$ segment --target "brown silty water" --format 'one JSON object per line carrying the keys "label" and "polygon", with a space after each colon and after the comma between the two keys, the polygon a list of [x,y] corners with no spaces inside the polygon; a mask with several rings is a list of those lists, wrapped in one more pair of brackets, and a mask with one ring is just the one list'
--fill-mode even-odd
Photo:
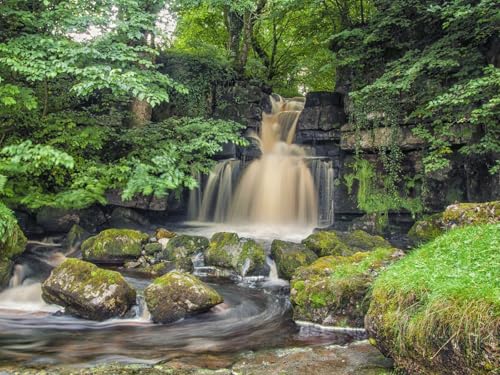
{"label": "brown silty water", "polygon": [[271,96],[272,114],[264,114],[259,134],[253,134],[253,138],[257,141],[262,154],[260,158],[250,163],[243,173],[232,198],[227,217],[228,221],[234,223],[246,223],[280,225],[286,225],[290,224],[316,226],[318,217],[318,199],[313,177],[305,161],[306,154],[303,148],[293,143],[299,116],[304,106],[304,101],[299,99],[287,100],[283,98]]}

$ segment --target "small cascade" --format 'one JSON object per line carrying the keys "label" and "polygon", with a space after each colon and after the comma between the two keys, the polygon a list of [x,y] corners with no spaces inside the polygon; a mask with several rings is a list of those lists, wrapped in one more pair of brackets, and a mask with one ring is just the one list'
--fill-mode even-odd
{"label": "small cascade", "polygon": [[323,227],[332,225],[334,222],[334,175],[333,162],[328,159],[313,158],[315,159],[311,159],[310,165],[314,179],[314,183],[317,188],[318,194],[318,225]]}
{"label": "small cascade", "polygon": [[25,265],[17,264],[14,267],[12,276],[10,280],[9,281],[9,288],[12,288],[20,286],[25,278],[26,274]]}
{"label": "small cascade", "polygon": [[[191,192],[188,215],[190,219],[194,219],[202,221],[222,222],[226,221],[228,212],[236,181],[239,175],[240,161],[235,159],[229,159],[218,163],[213,171],[209,175],[203,189],[195,189]],[[201,182],[200,176],[198,181]]]}

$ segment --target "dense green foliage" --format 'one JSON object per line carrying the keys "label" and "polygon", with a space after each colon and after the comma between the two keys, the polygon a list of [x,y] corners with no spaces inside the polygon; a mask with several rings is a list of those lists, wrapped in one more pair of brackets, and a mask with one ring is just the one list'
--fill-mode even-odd
{"label": "dense green foliage", "polygon": [[378,0],[375,4],[377,12],[366,27],[349,29],[335,35],[332,44],[339,67],[348,72],[350,78],[352,106],[351,111],[352,120],[361,128],[369,128],[373,126],[397,127],[405,124],[414,126],[414,133],[428,142],[427,155],[424,161],[425,171],[429,173],[447,167],[454,143],[461,145],[460,152],[471,157],[478,157],[485,161],[494,173],[498,171],[498,161],[491,155],[500,151],[500,78],[498,64],[498,7],[496,1],[484,0],[431,1],[427,0],[397,1]]}
{"label": "dense green foliage", "polygon": [[500,246],[500,224],[488,224],[454,229],[417,249],[383,273],[374,283],[372,302],[369,313],[369,324],[373,324],[381,345],[385,345],[398,364],[407,364],[414,360],[424,367],[437,371],[449,361],[449,350],[453,347],[455,361],[461,361],[464,368],[471,369],[471,373],[493,373],[499,362],[492,349],[498,344],[498,334],[500,326],[500,254],[497,250]]}

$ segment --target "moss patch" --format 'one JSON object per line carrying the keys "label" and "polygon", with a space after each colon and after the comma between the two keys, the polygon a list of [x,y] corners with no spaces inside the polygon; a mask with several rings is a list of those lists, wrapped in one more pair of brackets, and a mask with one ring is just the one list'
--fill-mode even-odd
{"label": "moss patch", "polygon": [[412,373],[426,374],[447,373],[480,374],[493,374],[500,366],[499,346],[500,330],[500,224],[487,224],[454,229],[417,249],[400,262],[391,267],[376,280],[374,284],[372,300],[366,321],[372,339],[383,353],[393,358],[398,366]]}
{"label": "moss patch", "polygon": [[6,235],[0,239],[0,259],[10,260],[14,258],[24,252],[27,243],[27,239],[18,224],[13,224],[13,225]]}
{"label": "moss patch", "polygon": [[362,327],[364,316],[368,308],[368,292],[371,284],[380,270],[394,260],[395,249],[387,248],[382,248],[369,252],[359,252],[347,257],[341,256],[335,256],[321,257],[308,266],[299,268],[291,282],[291,301],[294,307],[294,319],[311,321],[322,324],[340,326],[345,325]]}
{"label": "moss patch", "polygon": [[315,252],[319,257],[334,255],[348,256],[360,251],[370,251],[376,248],[391,247],[391,246],[386,240],[379,236],[370,235],[370,234],[362,230],[356,230],[351,232],[329,231],[319,231],[312,234],[301,242],[309,249]]}
{"label": "moss patch", "polygon": [[317,257],[315,253],[303,245],[301,244],[278,240],[274,240],[271,245],[271,254],[276,263],[278,274],[280,278],[290,280],[295,272],[299,267],[308,265],[315,261]]}
{"label": "moss patch", "polygon": [[90,238],[83,242],[81,249],[83,258],[90,261],[98,263],[122,263],[127,260],[139,257],[141,255],[142,245],[146,243],[148,239],[148,235],[139,231],[127,229],[108,229],[101,232],[96,236]]}

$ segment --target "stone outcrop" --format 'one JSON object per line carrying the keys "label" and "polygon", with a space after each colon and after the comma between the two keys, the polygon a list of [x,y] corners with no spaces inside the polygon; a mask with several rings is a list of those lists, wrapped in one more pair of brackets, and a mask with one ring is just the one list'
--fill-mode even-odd
{"label": "stone outcrop", "polygon": [[188,272],[192,272],[193,268],[192,256],[203,251],[208,248],[209,242],[207,238],[201,236],[181,235],[177,235],[169,240],[165,249],[160,252],[157,256],[157,259],[170,261],[175,264],[176,269]]}
{"label": "stone outcrop", "polygon": [[271,245],[271,255],[275,261],[279,277],[287,280],[291,279],[294,273],[299,267],[309,265],[317,259],[317,255],[312,250],[308,249],[305,245],[296,243],[279,240],[274,240]]}

